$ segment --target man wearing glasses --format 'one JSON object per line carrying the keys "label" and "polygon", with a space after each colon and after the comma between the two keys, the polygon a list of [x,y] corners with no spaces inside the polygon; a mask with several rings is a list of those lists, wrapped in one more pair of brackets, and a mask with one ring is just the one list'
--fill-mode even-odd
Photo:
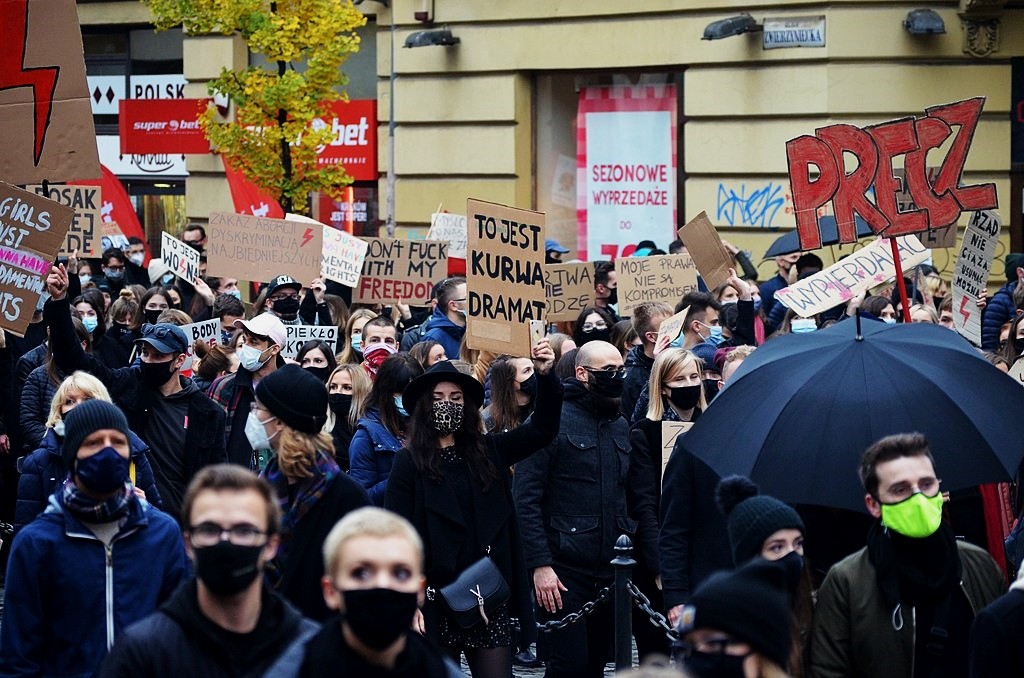
{"label": "man wearing glasses", "polygon": [[[584,344],[577,353],[574,378],[566,380],[559,433],[553,443],[516,465],[513,490],[520,521],[526,568],[532,573],[539,621],[550,621],[580,610],[585,603],[595,599],[603,588],[613,585],[614,574],[610,564],[618,535],[635,533],[636,522],[627,516],[624,482],[628,466],[628,425],[619,410],[626,375],[622,356],[612,344],[597,339]],[[584,621],[550,634],[548,676],[602,676],[613,634],[613,606],[601,605]]]}
{"label": "man wearing glasses", "polygon": [[299,318],[299,311],[301,303],[300,298],[302,285],[292,277],[285,275],[276,276],[268,285],[266,301],[266,311],[274,314],[285,324],[296,325],[302,322]]}
{"label": "man wearing glasses", "polygon": [[1004,575],[986,551],[957,539],[948,524],[943,522],[943,498],[926,437],[918,433],[891,435],[873,444],[864,454],[860,470],[867,510],[878,520],[869,531],[867,547],[834,565],[820,588],[814,618],[809,673],[816,676],[968,676],[969,632],[975,614],[1005,591]]}
{"label": "man wearing glasses", "polygon": [[279,544],[280,509],[268,483],[237,465],[214,465],[201,470],[188,488],[182,510],[186,550],[195,567],[196,580],[181,587],[160,610],[127,630],[118,640],[99,675],[103,677],[136,676],[173,677],[207,675],[285,676],[296,675],[303,656],[302,645],[319,629],[315,623],[302,617],[293,607],[263,583],[262,570],[275,555]]}
{"label": "man wearing glasses", "polygon": [[468,297],[466,279],[461,277],[453,277],[445,280],[440,284],[437,295],[437,304],[429,320],[429,328],[422,336],[421,341],[436,341],[444,347],[445,354],[453,359],[458,357],[461,342],[466,330],[468,305]]}

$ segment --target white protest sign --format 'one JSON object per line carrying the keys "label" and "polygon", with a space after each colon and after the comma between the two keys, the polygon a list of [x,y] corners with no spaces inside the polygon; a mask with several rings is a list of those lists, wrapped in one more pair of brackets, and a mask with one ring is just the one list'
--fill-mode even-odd
{"label": "white protest sign", "polygon": [[358,283],[368,247],[367,242],[344,231],[332,227],[302,215],[289,213],[285,215],[285,220],[318,225],[323,228],[323,248],[321,260],[321,278],[334,280],[347,287],[355,287]]}
{"label": "white protest sign", "polygon": [[[896,274],[889,239],[882,238],[823,270],[777,292],[775,298],[801,317],[806,318],[848,301],[861,292],[891,280]],[[925,261],[929,255],[929,251],[915,235],[908,235],[896,239],[904,272]]]}
{"label": "white protest sign", "polygon": [[449,242],[448,257],[465,259],[467,251],[467,216],[442,212],[432,214],[430,227],[426,239],[444,241]]}
{"label": "white protest sign", "polygon": [[1008,375],[1016,381],[1019,385],[1024,386],[1024,360],[1018,359],[1014,363],[1008,372]]}
{"label": "white protest sign", "polygon": [[338,327],[333,325],[329,326],[286,325],[286,344],[281,351],[281,355],[286,358],[294,358],[304,343],[311,340],[318,340],[326,342],[331,348],[332,353],[336,353],[336,346],[338,335]]}
{"label": "white protest sign", "polygon": [[194,350],[194,346],[197,341],[204,341],[210,346],[218,344],[220,339],[220,320],[216,318],[208,320],[181,326],[188,340],[188,347],[186,353],[186,359],[181,369],[186,372],[191,370],[193,366]]}
{"label": "white protest sign", "polygon": [[188,283],[194,285],[199,277],[200,252],[189,245],[165,232],[161,233],[161,259],[171,270],[177,276],[183,279]]}
{"label": "white protest sign", "polygon": [[952,283],[954,326],[957,332],[976,345],[981,345],[981,309],[976,305],[982,291],[986,289],[989,273],[996,249],[1001,228],[1001,218],[993,211],[978,211],[973,213],[964,234],[957,260]]}

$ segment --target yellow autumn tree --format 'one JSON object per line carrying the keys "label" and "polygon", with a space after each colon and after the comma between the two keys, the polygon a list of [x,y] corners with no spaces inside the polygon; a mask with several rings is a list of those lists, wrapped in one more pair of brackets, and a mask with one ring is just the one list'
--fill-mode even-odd
{"label": "yellow autumn tree", "polygon": [[359,47],[359,38],[354,30],[366,24],[366,18],[347,0],[279,0],[270,3],[257,0],[141,0],[153,12],[157,30],[181,26],[188,35],[216,34],[240,34],[251,52],[262,55],[272,68],[254,66],[238,71],[223,69],[219,77],[209,83],[210,92],[227,95],[236,106],[233,122],[222,122],[215,107],[210,107],[199,120],[211,144],[251,181],[276,197],[286,211],[308,212],[308,193],[319,190],[339,198],[342,188],[353,181],[341,165],[317,165],[317,147],[329,142],[333,136],[330,126],[312,125],[314,119],[327,113],[330,102],[346,97],[341,89],[349,80],[339,68]]}

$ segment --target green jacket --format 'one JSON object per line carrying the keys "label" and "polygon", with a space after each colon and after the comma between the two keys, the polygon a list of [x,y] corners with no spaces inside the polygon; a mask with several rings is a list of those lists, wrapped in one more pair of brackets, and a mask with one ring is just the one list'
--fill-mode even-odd
{"label": "green jacket", "polygon": [[[910,678],[914,675],[915,609],[888,609],[876,582],[875,572],[865,547],[832,567],[819,590],[811,640],[809,678]],[[962,564],[961,586],[975,614],[1007,590],[1003,573],[987,552],[973,545],[957,541]]]}

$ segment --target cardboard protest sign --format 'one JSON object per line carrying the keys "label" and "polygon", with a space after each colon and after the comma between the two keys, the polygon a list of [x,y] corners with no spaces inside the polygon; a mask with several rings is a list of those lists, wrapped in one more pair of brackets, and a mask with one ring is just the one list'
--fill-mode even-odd
{"label": "cardboard protest sign", "polygon": [[200,252],[184,242],[165,232],[161,232],[161,259],[171,270],[178,277],[193,285],[199,277]]}
{"label": "cardboard protest sign", "polygon": [[1008,375],[1016,381],[1019,385],[1024,386],[1024,360],[1018,359],[1009,370]]}
{"label": "cardboard protest sign", "polygon": [[58,250],[63,243],[74,216],[74,209],[0,181],[0,327],[22,336],[33,314],[37,303],[45,288],[45,279]]}
{"label": "cardboard protest sign", "polygon": [[955,271],[952,281],[952,293],[954,324],[957,332],[976,345],[981,345],[981,320],[982,312],[977,303],[982,291],[986,290],[989,273],[997,245],[1001,226],[1000,217],[993,211],[974,212],[965,232],[957,258]]}
{"label": "cardboard protest sign", "polygon": [[640,304],[652,301],[662,301],[674,306],[686,293],[697,290],[697,269],[692,258],[687,254],[678,254],[620,258],[616,260],[618,295],[618,310],[620,315],[627,315]]}
{"label": "cardboard protest sign", "polygon": [[431,226],[427,234],[427,240],[437,240],[449,243],[449,257],[465,259],[467,255],[467,216],[443,212],[431,214]]}
{"label": "cardboard protest sign", "polygon": [[706,212],[701,212],[678,231],[679,238],[685,243],[687,251],[694,261],[697,268],[709,289],[714,290],[729,279],[729,269],[735,267],[732,257],[725,248],[717,231],[708,218]]}
{"label": "cardboard protest sign", "polygon": [[668,462],[673,451],[679,435],[687,431],[693,426],[693,422],[666,421],[662,421],[662,477],[664,474],[664,469]]}
{"label": "cardboard protest sign", "polygon": [[[862,249],[821,271],[777,292],[774,297],[801,317],[806,318],[848,301],[861,292],[895,278],[896,272],[889,239],[879,239]],[[916,236],[910,235],[896,239],[904,272],[927,260],[929,252]]]}
{"label": "cardboard protest sign", "polygon": [[46,2],[30,2],[26,0],[0,0],[0,21],[4,34],[0,44],[0,118],[5,122],[0,128],[0,178],[13,184],[35,184],[46,180],[54,182],[100,177],[100,169],[83,54],[83,46],[76,5],[72,0],[50,0]]}
{"label": "cardboard protest sign", "polygon": [[128,245],[128,239],[121,230],[117,222],[111,221],[105,221],[101,223],[101,246],[104,250],[113,247],[121,249],[126,249]]}
{"label": "cardboard protest sign", "polygon": [[468,228],[467,286],[468,290],[467,343],[470,348],[520,356],[530,355],[530,320],[543,320],[545,311],[544,247],[545,233],[545,214],[476,200],[470,198],[467,202]]}
{"label": "cardboard protest sign", "polygon": [[367,242],[344,231],[327,225],[302,215],[286,213],[285,220],[317,225],[323,229],[323,247],[320,278],[334,280],[348,287],[355,287],[358,282],[365,258],[368,246]]}
{"label": "cardboard protest sign", "polygon": [[181,327],[189,341],[185,361],[182,367],[182,371],[189,371],[193,368],[194,346],[197,341],[204,341],[210,346],[218,344],[220,339],[220,320],[216,318],[208,320],[181,326]]}
{"label": "cardboard protest sign", "polygon": [[323,230],[313,225],[285,220],[219,212],[212,212],[207,227],[209,245],[207,249],[209,275],[253,281],[268,281],[278,275],[288,275],[303,283],[307,283],[320,276],[323,247]]}
{"label": "cardboard protest sign", "polygon": [[658,336],[658,342],[665,336],[669,336],[670,341],[674,341],[680,334],[683,329],[689,309],[687,308],[664,320],[659,327]]}
{"label": "cardboard protest sign", "polygon": [[[891,237],[946,227],[956,222],[962,212],[995,209],[998,203],[994,184],[961,185],[962,173],[985,99],[978,98],[927,108],[925,117],[899,119],[861,129],[849,124],[837,124],[817,129],[814,135],[804,135],[786,142],[786,150],[796,224],[802,250],[813,250],[822,246],[816,211],[831,201],[841,243],[856,242],[855,212],[867,222],[875,233]],[[934,178],[929,178],[926,167],[929,152],[947,145],[949,149]],[[903,212],[898,209],[897,196],[904,183],[917,209]],[[893,161],[902,155],[906,181],[899,181],[893,174]],[[868,199],[868,190],[874,188],[874,201]]]}
{"label": "cardboard protest sign", "polygon": [[[948,226],[937,228],[931,228],[916,234],[925,246],[931,249],[940,249],[956,247],[957,226],[954,222]],[[894,169],[893,174],[900,182],[901,188],[896,193],[896,207],[899,212],[909,212],[917,209],[914,199],[907,187],[905,169]],[[927,178],[929,182],[934,182],[939,173],[939,167],[928,167],[926,173]]]}
{"label": "cardboard protest sign", "polygon": [[286,345],[282,348],[281,355],[286,358],[294,358],[304,343],[311,340],[318,340],[323,341],[331,347],[332,352],[336,352],[336,347],[339,327],[335,326],[286,325]]}
{"label": "cardboard protest sign", "polygon": [[448,244],[436,241],[370,238],[358,285],[353,291],[353,302],[358,303],[404,304],[421,305],[429,304],[430,294],[434,284],[447,276]]}
{"label": "cardboard protest sign", "polygon": [[595,288],[594,279],[594,267],[592,263],[561,263],[544,265],[546,316],[547,322],[575,321],[582,311],[593,304]]}
{"label": "cardboard protest sign", "polygon": [[70,256],[76,249],[80,258],[101,256],[103,250],[100,229],[102,201],[100,186],[70,185],[50,185],[48,193],[44,190],[42,185],[27,185],[27,190],[70,207],[74,210],[74,218],[59,252],[58,256]]}

